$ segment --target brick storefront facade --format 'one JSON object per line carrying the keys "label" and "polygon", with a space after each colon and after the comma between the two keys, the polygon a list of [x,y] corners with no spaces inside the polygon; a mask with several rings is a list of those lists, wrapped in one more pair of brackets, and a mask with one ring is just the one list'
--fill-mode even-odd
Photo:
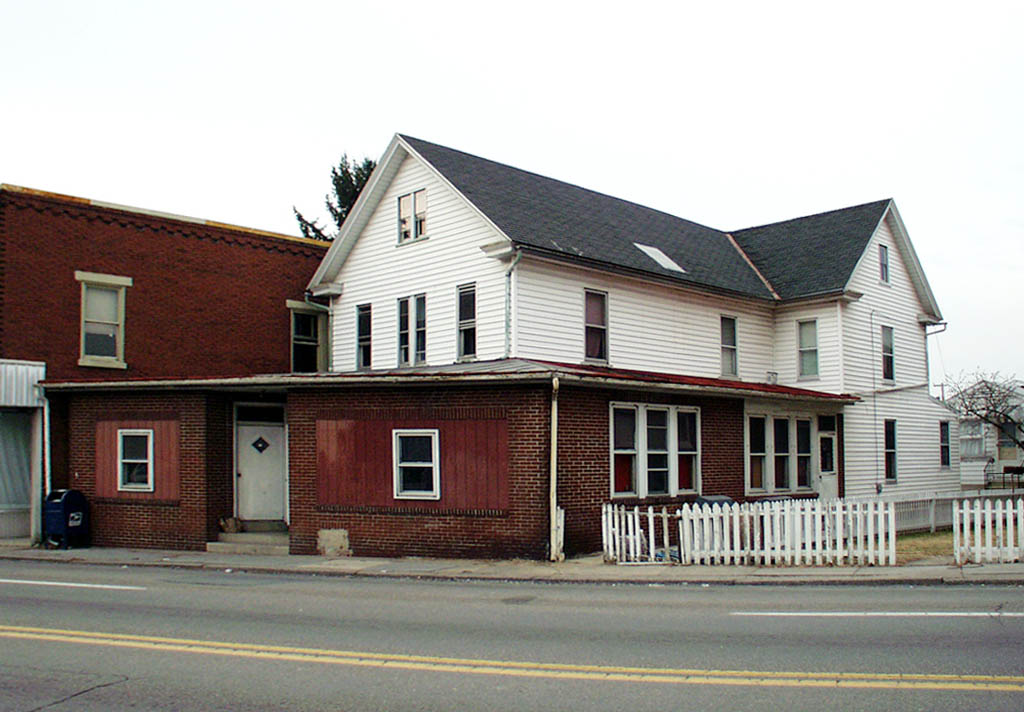
{"label": "brick storefront facade", "polygon": [[[441,385],[293,388],[287,395],[289,523],[292,554],[313,554],[320,529],[346,529],[352,554],[364,556],[436,556],[492,558],[545,558],[549,542],[549,461],[551,386],[550,381],[504,385]],[[217,536],[219,517],[232,516],[234,503],[232,412],[234,401],[254,402],[257,393],[197,392],[77,393],[69,396],[72,481],[92,502],[95,542],[101,545],[200,549]],[[558,504],[566,510],[565,552],[572,555],[600,549],[600,507],[610,493],[609,420],[612,401],[700,407],[702,493],[743,498],[743,400],[563,386],[559,392]],[[471,423],[501,420],[505,441],[464,445],[480,461],[480,447],[503,449],[505,461],[484,463],[441,461],[441,497],[430,502],[392,498],[391,452],[360,451],[356,456],[375,463],[370,474],[377,489],[369,495],[348,493],[325,503],[321,478],[365,476],[366,467],[345,469],[343,461],[324,459],[325,444],[318,441],[318,423],[340,418],[365,420],[387,430],[406,427],[447,429],[454,420],[471,424],[459,433],[472,433]],[[97,432],[113,423],[160,420],[176,418],[179,436],[177,460],[176,497],[162,500],[155,494],[97,495]],[[694,496],[646,498],[642,504],[676,505]],[[478,480],[486,480],[492,494],[467,495],[463,492],[484,486]],[[462,445],[445,441],[443,451]]]}

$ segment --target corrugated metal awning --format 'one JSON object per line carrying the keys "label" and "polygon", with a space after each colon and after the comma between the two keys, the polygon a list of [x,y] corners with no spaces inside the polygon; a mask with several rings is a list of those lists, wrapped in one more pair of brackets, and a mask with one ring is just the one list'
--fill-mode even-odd
{"label": "corrugated metal awning", "polygon": [[38,362],[0,359],[0,407],[25,407],[32,408],[42,406],[43,402],[38,386],[39,382],[45,379],[46,363]]}

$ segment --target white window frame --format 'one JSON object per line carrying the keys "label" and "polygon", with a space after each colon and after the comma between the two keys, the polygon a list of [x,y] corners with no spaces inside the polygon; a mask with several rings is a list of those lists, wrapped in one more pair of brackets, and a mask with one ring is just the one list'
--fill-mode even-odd
{"label": "white window frame", "polygon": [[890,266],[888,246],[881,244],[879,246],[879,281],[885,284],[890,284]]}
{"label": "white window frame", "polygon": [[[584,292],[583,306],[584,316],[584,333],[583,350],[584,360],[588,362],[607,364],[609,360],[610,343],[609,316],[609,297],[606,291],[586,288]],[[587,303],[589,295],[594,295],[603,299],[603,324],[588,322]],[[603,342],[604,348],[603,356],[591,356],[588,352],[588,335],[592,329],[602,331],[604,336]]]}
{"label": "white window frame", "polygon": [[[405,366],[420,365],[426,363],[427,328],[426,319],[426,293],[422,293],[397,299],[396,323],[397,331],[397,363],[399,367]],[[403,330],[401,314],[403,302],[406,307],[407,322]],[[406,337],[406,352],[403,356],[402,334]],[[421,351],[419,347],[421,335],[423,347]],[[419,325],[422,319],[422,327]]]}
{"label": "white window frame", "polygon": [[940,469],[951,469],[952,463],[951,436],[951,426],[949,420],[939,421],[939,451]]}
{"label": "white window frame", "polygon": [[[459,285],[456,289],[457,348],[458,360],[463,361],[475,360],[477,353],[477,328],[476,324],[477,304],[477,292],[475,283]],[[472,315],[462,314],[462,298],[464,294],[472,294],[473,300]],[[466,348],[466,339],[468,332],[472,332],[472,352]]]}
{"label": "white window frame", "polygon": [[[889,483],[894,483],[898,482],[898,422],[894,419],[883,419],[882,446],[883,461],[882,466],[884,480]],[[886,432],[889,423],[892,423],[893,441],[893,445],[890,449],[886,441]],[[887,470],[887,462],[890,451],[892,454],[892,461],[893,463],[891,475]]]}
{"label": "white window frame", "polygon": [[[440,482],[439,429],[393,429],[392,434],[393,472],[394,499],[425,500],[439,500],[441,495]],[[403,436],[431,437],[432,462],[400,462],[400,440]],[[422,490],[404,490],[402,486],[401,469],[404,466],[425,467],[429,466],[432,470],[432,487],[430,491]]]}
{"label": "white window frame", "polygon": [[[371,303],[356,305],[356,326],[355,330],[356,338],[356,366],[357,370],[368,370],[372,368],[372,330],[373,312]],[[361,317],[365,309],[368,316],[368,331],[364,334],[361,330]],[[364,359],[364,346],[366,355]]]}
{"label": "white window frame", "polygon": [[[835,439],[834,431],[821,431],[818,426],[817,415],[809,413],[766,410],[745,412],[744,417],[745,491],[748,495],[765,496],[776,494],[798,494],[814,492],[817,475],[821,475],[819,436],[830,436]],[[751,438],[750,421],[753,417],[763,419],[765,424],[765,450],[761,452],[751,452]],[[785,453],[775,451],[775,421],[787,421],[788,449]],[[789,487],[776,487],[776,454],[787,456],[786,479]],[[763,457],[762,478],[762,487],[754,488],[751,483],[751,457]],[[809,421],[810,449],[804,453],[799,450],[798,426],[799,421]],[[808,472],[807,485],[801,487],[798,482],[800,458],[808,458]],[[833,448],[833,462],[837,462],[838,454]]]}
{"label": "white window frame", "polygon": [[[735,316],[721,315],[720,320],[721,352],[721,375],[727,377],[738,377],[738,321]],[[732,328],[732,344],[726,343],[726,334],[725,330],[726,322],[731,322]],[[726,368],[727,360],[731,362],[732,370]]]}
{"label": "white window frame", "polygon": [[[426,216],[428,202],[426,189],[422,188],[405,194],[398,197],[398,244],[401,245],[420,240],[427,239]],[[402,202],[408,198],[411,211],[408,216],[403,216]],[[410,220],[410,224],[406,225],[406,220]]]}
{"label": "white window frame", "polygon": [[[818,344],[818,324],[817,319],[811,319],[807,320],[798,320],[796,329],[797,347],[797,369],[798,379],[812,379],[820,377],[820,364]],[[814,340],[813,346],[803,346],[801,342],[801,330],[804,325],[812,325]],[[815,366],[814,371],[805,373],[803,369],[804,358],[804,354],[814,352],[814,362]]]}
{"label": "white window frame", "polygon": [[[78,366],[126,369],[125,352],[126,290],[133,285],[133,279],[128,277],[75,270],[75,279],[81,283],[80,315],[80,352]],[[116,292],[116,322],[98,322],[115,326],[115,346],[116,352],[114,356],[95,355],[86,353],[86,325],[88,321],[86,317],[88,293],[89,289],[102,289]]]}
{"label": "white window frame", "polygon": [[[116,442],[117,450],[117,465],[118,491],[133,492],[154,492],[154,431],[150,429],[118,429]],[[147,455],[145,460],[133,459],[124,459],[124,436],[145,436],[147,440]],[[124,465],[142,463],[143,461],[147,466],[147,482],[143,484],[129,483],[125,481]]]}
{"label": "white window frame", "polygon": [[[618,499],[628,498],[671,497],[682,495],[698,495],[702,492],[701,459],[701,408],[694,406],[677,406],[653,403],[611,402],[609,406],[609,489],[610,497]],[[651,410],[667,412],[668,450],[655,453],[668,453],[668,493],[650,493],[648,479],[647,413]],[[635,413],[634,450],[615,450],[614,414],[615,409],[632,409]],[[634,458],[635,491],[615,492],[615,454],[622,454],[632,454]],[[680,451],[678,443],[678,417],[680,413],[694,414],[696,447],[694,452]],[[685,489],[679,487],[679,455],[693,455],[693,488]]]}
{"label": "white window frame", "polygon": [[[959,424],[959,433],[960,455],[961,459],[976,458],[981,458],[985,457],[985,424],[980,420],[963,420]],[[968,449],[973,449],[975,452],[967,452]]]}
{"label": "white window frame", "polygon": [[317,333],[315,342],[317,358],[317,372],[323,372],[329,370],[329,351],[327,347],[328,321],[328,307],[321,307],[307,302],[288,299],[285,304],[290,311],[290,370],[295,373],[295,346],[297,342],[304,343],[309,346],[312,342],[304,340],[299,341],[296,334],[296,313],[315,317]]}
{"label": "white window frame", "polygon": [[[881,334],[880,338],[882,366],[882,380],[887,383],[893,383],[895,380],[895,361],[894,357],[895,349],[895,331],[893,327],[889,326],[881,326]],[[888,333],[889,337],[888,352],[886,349],[886,335]],[[886,375],[886,367],[888,363],[889,375]]]}

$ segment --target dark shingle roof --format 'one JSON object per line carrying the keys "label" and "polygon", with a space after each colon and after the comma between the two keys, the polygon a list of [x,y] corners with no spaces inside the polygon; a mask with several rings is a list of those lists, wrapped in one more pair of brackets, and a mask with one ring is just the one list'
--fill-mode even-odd
{"label": "dark shingle roof", "polygon": [[[725,233],[646,207],[407,136],[401,137],[517,244],[620,267],[638,270],[681,282],[762,298],[772,297],[762,281],[746,262]],[[663,267],[635,247],[633,242],[657,247],[685,270],[685,274]]]}
{"label": "dark shingle roof", "polygon": [[889,199],[776,223],[732,232],[733,237],[771,284],[782,299],[790,299],[834,292],[844,288],[891,201]]}

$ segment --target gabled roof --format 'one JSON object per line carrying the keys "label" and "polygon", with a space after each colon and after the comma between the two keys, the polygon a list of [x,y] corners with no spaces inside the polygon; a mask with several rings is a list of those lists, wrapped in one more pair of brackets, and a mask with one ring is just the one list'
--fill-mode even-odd
{"label": "gabled roof", "polygon": [[[415,138],[400,135],[401,140],[438,171],[463,196],[492,221],[515,245],[556,255],[654,274],[676,281],[763,298],[772,298],[769,290],[723,232],[643,206]],[[657,247],[686,272],[664,267],[633,243]]]}
{"label": "gabled roof", "polygon": [[412,155],[513,246],[539,255],[604,269],[648,276],[663,281],[746,297],[782,301],[843,293],[882,219],[888,221],[924,308],[922,322],[935,323],[942,317],[894,204],[890,199],[727,233],[630,202],[422,140],[398,134],[393,139],[309,285],[315,293],[331,294],[331,283],[405,158]]}
{"label": "gabled roof", "polygon": [[783,300],[843,291],[870,240],[890,205],[890,199],[731,232],[733,236]]}

